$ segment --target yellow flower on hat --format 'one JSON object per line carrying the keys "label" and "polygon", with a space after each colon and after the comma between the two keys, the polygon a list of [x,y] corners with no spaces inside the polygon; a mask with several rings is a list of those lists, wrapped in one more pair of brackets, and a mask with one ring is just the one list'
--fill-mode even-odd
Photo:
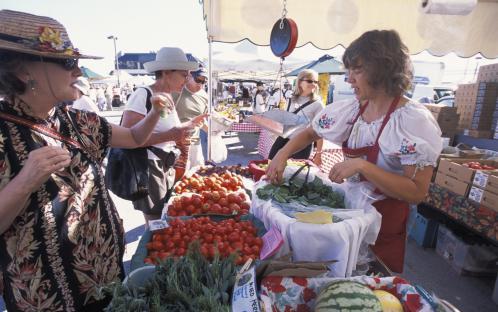
{"label": "yellow flower on hat", "polygon": [[47,26],[45,26],[40,28],[40,33],[39,40],[42,45],[47,45],[53,49],[57,51],[61,51],[64,47],[63,46],[63,40],[62,42],[60,31],[59,31]]}

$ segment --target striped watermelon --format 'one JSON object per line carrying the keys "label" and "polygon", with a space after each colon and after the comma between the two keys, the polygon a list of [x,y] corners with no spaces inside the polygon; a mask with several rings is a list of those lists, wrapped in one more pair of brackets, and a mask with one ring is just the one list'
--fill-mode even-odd
{"label": "striped watermelon", "polygon": [[382,312],[381,304],[379,300],[370,288],[357,282],[341,280],[329,284],[322,289],[316,301],[315,312],[348,311]]}

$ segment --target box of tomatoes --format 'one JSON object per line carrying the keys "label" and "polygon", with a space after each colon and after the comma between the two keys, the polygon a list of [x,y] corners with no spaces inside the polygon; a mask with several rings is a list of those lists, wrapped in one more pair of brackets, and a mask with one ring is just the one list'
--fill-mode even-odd
{"label": "box of tomatoes", "polygon": [[169,257],[179,257],[184,256],[190,243],[197,240],[201,243],[201,253],[208,259],[212,259],[216,253],[225,258],[230,254],[237,252],[236,265],[242,265],[250,258],[258,261],[263,245],[262,237],[266,232],[263,223],[252,215],[245,215],[241,217],[220,219],[205,216],[197,217],[178,217],[174,218],[168,217],[165,221],[168,227],[152,232],[146,231],[141,239],[131,262],[131,270],[147,265],[153,265]]}
{"label": "box of tomatoes", "polygon": [[216,215],[228,216],[245,215],[249,213],[250,205],[250,199],[243,189],[236,192],[214,191],[204,191],[197,193],[184,193],[171,197],[163,209],[162,218],[173,217]]}

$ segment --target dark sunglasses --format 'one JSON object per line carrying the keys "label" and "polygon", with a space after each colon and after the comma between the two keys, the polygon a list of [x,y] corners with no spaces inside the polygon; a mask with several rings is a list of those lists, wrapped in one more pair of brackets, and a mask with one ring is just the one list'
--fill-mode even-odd
{"label": "dark sunglasses", "polygon": [[208,81],[207,80],[206,78],[196,77],[195,76],[194,80],[196,83],[200,84],[204,84]]}
{"label": "dark sunglasses", "polygon": [[78,59],[65,59],[47,58],[43,57],[42,60],[45,62],[56,64],[60,65],[63,69],[69,71],[78,68]]}
{"label": "dark sunglasses", "polygon": [[301,79],[301,81],[305,81],[310,84],[314,84],[312,83],[317,84],[318,84],[318,81],[314,80],[306,79]]}

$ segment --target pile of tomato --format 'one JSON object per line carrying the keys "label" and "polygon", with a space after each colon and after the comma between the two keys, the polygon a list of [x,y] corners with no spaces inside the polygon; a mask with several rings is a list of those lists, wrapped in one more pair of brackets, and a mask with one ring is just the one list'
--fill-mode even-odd
{"label": "pile of tomato", "polygon": [[219,174],[215,172],[208,176],[202,176],[196,173],[189,177],[183,177],[177,184],[174,189],[176,194],[180,194],[186,192],[199,193],[203,191],[221,191],[225,192],[232,191],[236,191],[243,188],[243,184],[242,177],[227,170],[226,169],[223,173]]}
{"label": "pile of tomato", "polygon": [[257,231],[253,224],[249,221],[237,221],[233,219],[224,220],[220,222],[215,222],[206,217],[200,217],[187,220],[175,219],[169,221],[169,227],[161,230],[155,231],[151,241],[146,245],[148,255],[143,262],[156,265],[158,260],[163,260],[169,257],[179,257],[184,256],[190,243],[197,240],[201,242],[200,251],[207,259],[212,260],[217,252],[222,257],[226,257],[233,253],[237,253],[236,262],[237,265],[244,264],[249,258],[258,259],[263,243],[262,239],[257,236]]}
{"label": "pile of tomato", "polygon": [[468,167],[472,169],[479,170],[496,170],[496,168],[495,167],[484,164],[482,164],[476,161],[472,161],[470,162],[462,163],[462,166]]}
{"label": "pile of tomato", "polygon": [[246,194],[242,192],[234,192],[226,193],[223,191],[203,191],[199,194],[181,194],[183,195],[173,197],[167,209],[167,215],[172,217],[183,216],[189,216],[203,214],[241,215],[247,214],[249,213],[250,205],[246,198]]}

